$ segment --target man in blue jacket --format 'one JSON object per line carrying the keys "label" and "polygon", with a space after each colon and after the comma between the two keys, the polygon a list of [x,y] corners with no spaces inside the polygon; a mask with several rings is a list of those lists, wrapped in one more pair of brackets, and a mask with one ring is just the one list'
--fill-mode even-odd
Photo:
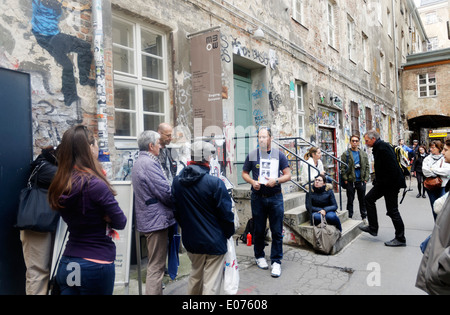
{"label": "man in blue jacket", "polygon": [[172,190],[175,206],[175,216],[181,227],[183,244],[187,251],[192,264],[188,287],[188,294],[197,295],[203,294],[208,295],[220,293],[220,287],[223,275],[224,257],[227,251],[227,240],[235,233],[234,222],[234,215],[232,211],[232,202],[224,183],[219,178],[209,175],[209,159],[216,149],[212,144],[197,140],[193,145],[192,159],[188,164],[173,181]]}

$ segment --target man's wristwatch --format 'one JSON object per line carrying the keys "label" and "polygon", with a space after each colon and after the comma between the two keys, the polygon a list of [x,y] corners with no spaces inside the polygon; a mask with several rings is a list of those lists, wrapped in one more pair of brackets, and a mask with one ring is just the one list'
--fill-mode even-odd
{"label": "man's wristwatch", "polygon": [[280,185],[279,181],[278,180],[277,178],[276,180],[276,185]]}

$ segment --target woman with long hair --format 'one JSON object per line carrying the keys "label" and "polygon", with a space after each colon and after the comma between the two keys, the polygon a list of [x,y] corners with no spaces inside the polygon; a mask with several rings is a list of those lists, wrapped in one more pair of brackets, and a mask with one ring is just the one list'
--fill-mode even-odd
{"label": "woman with long hair", "polygon": [[305,161],[316,168],[309,167],[306,165],[302,165],[301,182],[302,185],[306,185],[310,183],[314,183],[314,179],[319,175],[325,175],[324,167],[321,160],[322,154],[321,149],[317,147],[311,147],[308,151],[304,156]]}
{"label": "woman with long hair", "polygon": [[56,280],[61,289],[61,294],[66,295],[93,294],[97,295],[112,294],[114,286],[115,274],[114,262],[116,254],[116,248],[111,236],[111,229],[124,229],[127,219],[114,197],[115,192],[105,176],[97,159],[98,153],[98,146],[92,131],[81,124],[66,131],[58,148],[58,169],[50,186],[48,194],[50,205],[59,212],[66,223],[70,232],[68,241],[57,271]]}

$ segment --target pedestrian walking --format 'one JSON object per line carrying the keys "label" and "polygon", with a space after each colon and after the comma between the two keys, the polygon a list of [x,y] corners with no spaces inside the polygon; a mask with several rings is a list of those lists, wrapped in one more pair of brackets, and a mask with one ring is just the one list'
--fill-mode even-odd
{"label": "pedestrian walking", "polygon": [[[447,197],[440,214],[437,217],[434,229],[426,247],[419,269],[416,281],[416,286],[429,294],[438,295],[450,295],[450,257],[449,253],[450,249],[450,235],[449,231],[450,221],[450,198]],[[450,139],[446,139],[445,146],[443,152],[444,158],[446,163],[450,163]],[[450,184],[446,183],[445,191],[450,189]]]}
{"label": "pedestrian walking", "polygon": [[168,236],[169,228],[175,224],[173,204],[171,197],[171,186],[163,170],[158,157],[160,150],[159,134],[156,131],[146,130],[139,135],[138,140],[139,154],[132,171],[132,182],[135,198],[136,227],[138,231],[144,233],[147,241],[148,256],[148,260],[146,282],[146,295],[162,295],[163,280],[167,256]]}
{"label": "pedestrian walking", "polygon": [[384,196],[386,206],[387,214],[392,220],[395,230],[395,238],[385,243],[386,246],[406,246],[406,239],[404,233],[405,231],[404,224],[398,209],[398,194],[401,188],[406,188],[406,184],[404,176],[396,158],[393,147],[388,143],[381,140],[379,135],[375,130],[371,130],[364,135],[364,138],[367,146],[372,148],[372,152],[374,156],[374,161],[375,179],[373,183],[373,188],[366,194],[365,199],[369,225],[359,226],[362,231],[367,232],[374,236],[377,236],[379,226],[377,216],[376,201]]}
{"label": "pedestrian walking", "polygon": [[235,233],[234,220],[234,215],[232,211],[232,202],[225,185],[222,180],[209,174],[210,170],[209,163],[210,158],[215,149],[212,144],[202,141],[198,141],[193,144],[192,159],[174,180],[172,186],[172,191],[175,207],[177,220],[181,227],[183,244],[192,263],[192,268],[188,283],[188,295],[212,295],[219,294],[223,276],[224,258],[227,251],[227,240]]}
{"label": "pedestrian walking", "polygon": [[414,159],[411,169],[412,174],[416,177],[417,183],[418,193],[415,198],[426,198],[424,184],[424,176],[422,167],[424,159],[428,156],[425,146],[421,145],[418,147],[418,151]]}
{"label": "pedestrian walking", "polygon": [[95,151],[98,157],[98,145],[92,131],[83,125],[79,125],[66,130],[57,151],[58,169],[49,188],[48,194],[49,202],[52,208],[58,210],[68,227],[69,237],[57,271],[56,280],[60,287],[62,295],[111,295],[114,290],[116,247],[112,239],[113,229],[124,230],[127,219],[114,197],[115,192],[111,185],[106,178],[98,161],[94,157]]}
{"label": "pedestrian walking", "polygon": [[[252,214],[254,225],[254,235],[252,240],[254,245],[254,253],[257,265],[262,269],[268,269],[268,265],[265,258],[264,247],[265,245],[264,240],[267,218],[269,219],[269,224],[272,236],[271,257],[271,276],[278,277],[281,275],[281,261],[283,257],[282,239],[284,210],[283,197],[281,190],[281,183],[291,180],[291,173],[287,159],[284,154],[277,149],[273,148],[271,144],[272,136],[270,128],[265,127],[261,127],[258,133],[258,138],[259,148],[250,152],[245,161],[242,173],[242,177],[246,182],[251,184],[251,202]],[[262,166],[264,163],[268,167],[264,170]],[[282,172],[282,176],[280,178],[280,172]],[[250,178],[250,172],[253,172]]]}
{"label": "pedestrian walking", "polygon": [[444,149],[443,143],[439,140],[432,140],[429,146],[430,154],[424,159],[422,167],[423,173],[426,178],[436,178],[441,181],[441,185],[433,189],[424,187],[427,193],[430,201],[433,217],[435,221],[437,216],[434,210],[434,202],[439,198],[444,195],[445,191],[445,186],[449,180],[450,174],[450,164],[446,162],[442,153],[443,147]]}
{"label": "pedestrian walking", "polygon": [[[51,259],[54,240],[55,235],[55,231],[49,232],[41,232],[29,230],[20,230],[20,237],[26,269],[26,295],[46,295],[48,290],[48,285],[50,274]],[[39,188],[48,189],[57,170],[57,164],[55,148],[51,145],[42,149],[41,154],[31,163],[32,173],[30,180],[32,183],[37,177],[37,185]]]}
{"label": "pedestrian walking", "polygon": [[352,135],[350,139],[351,147],[344,152],[341,156],[341,160],[347,164],[348,166],[341,164],[341,172],[345,187],[347,196],[347,209],[349,213],[349,217],[352,218],[354,213],[353,204],[355,196],[355,192],[357,193],[361,218],[367,225],[367,213],[365,203],[366,184],[369,179],[370,173],[369,163],[367,154],[364,151],[360,150],[360,137],[357,135]]}
{"label": "pedestrian walking", "polygon": [[311,225],[319,225],[321,222],[321,216],[324,216],[328,224],[336,226],[337,229],[342,232],[341,222],[336,212],[338,208],[332,187],[332,185],[326,183],[326,179],[324,175],[318,175],[315,179],[311,192],[306,195],[305,205],[311,217]]}

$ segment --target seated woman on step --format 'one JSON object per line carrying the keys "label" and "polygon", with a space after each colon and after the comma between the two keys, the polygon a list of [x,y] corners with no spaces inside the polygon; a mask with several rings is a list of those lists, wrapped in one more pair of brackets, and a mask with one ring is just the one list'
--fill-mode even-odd
{"label": "seated woman on step", "polygon": [[306,194],[306,208],[311,216],[311,224],[317,225],[321,223],[321,216],[325,216],[326,221],[329,225],[333,225],[342,232],[341,222],[336,212],[337,208],[338,209],[331,183],[328,186],[326,183],[326,179],[324,175],[319,175],[315,178],[311,193]]}

